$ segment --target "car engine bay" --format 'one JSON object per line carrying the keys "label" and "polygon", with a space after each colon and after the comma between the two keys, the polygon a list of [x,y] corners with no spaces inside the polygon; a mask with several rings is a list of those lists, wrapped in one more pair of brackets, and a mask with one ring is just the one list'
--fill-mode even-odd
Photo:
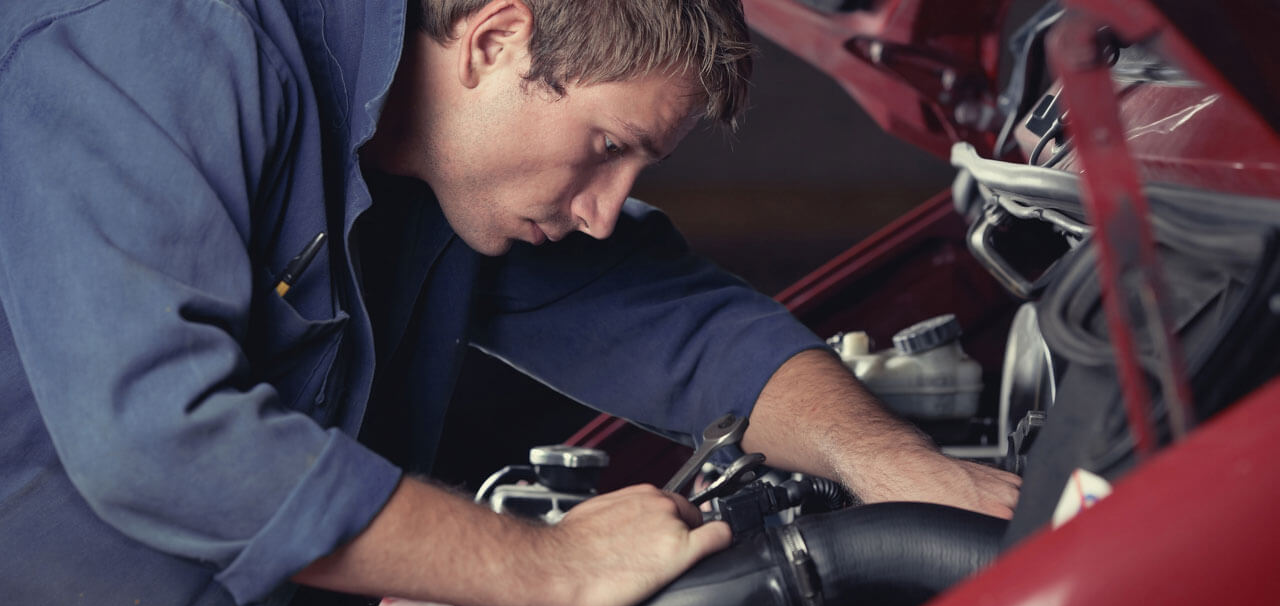
{"label": "car engine bay", "polygon": [[[1192,9],[1175,2],[1080,0],[1048,3],[1004,41],[998,39],[1008,0],[983,1],[962,9],[942,2],[747,0],[748,19],[763,33],[833,75],[889,132],[949,158],[957,173],[953,186],[778,295],[891,410],[914,422],[948,454],[1005,469],[1023,477],[1022,497],[1011,521],[921,502],[864,504],[833,481],[770,469],[756,453],[709,454],[740,436],[745,419],[717,419],[693,452],[610,416],[598,418],[562,444],[533,448],[528,465],[513,464],[492,475],[475,497],[496,511],[556,522],[565,511],[599,491],[628,483],[653,481],[703,504],[704,518],[729,522],[735,545],[697,565],[646,604],[923,604],[993,566],[942,604],[1017,604],[1067,582],[1054,604],[1113,603],[1152,592],[1146,581],[1117,584],[1095,568],[1108,565],[1102,536],[1141,526],[1143,512],[1164,508],[1192,477],[1221,477],[1222,521],[1160,541],[1130,538],[1128,576],[1180,569],[1167,560],[1209,539],[1251,541],[1249,549],[1228,542],[1229,562],[1207,580],[1166,579],[1169,595],[1210,596],[1267,566],[1248,557],[1280,543],[1273,526],[1255,516],[1277,497],[1275,472],[1258,470],[1275,450],[1241,450],[1274,443],[1280,336],[1280,138],[1277,134],[1278,67],[1239,56],[1279,16],[1258,1]],[[1056,531],[1123,485],[1130,487],[1111,517],[1072,533]],[[1247,602],[1276,590],[1272,580],[1225,600]],[[1167,521],[1205,503],[1189,500],[1146,521]],[[1212,41],[1226,30],[1242,40],[1234,49]],[[1100,562],[1086,566],[1075,549],[1084,543]],[[1012,62],[1002,88],[997,66]],[[1259,20],[1245,29],[1242,14]]]}

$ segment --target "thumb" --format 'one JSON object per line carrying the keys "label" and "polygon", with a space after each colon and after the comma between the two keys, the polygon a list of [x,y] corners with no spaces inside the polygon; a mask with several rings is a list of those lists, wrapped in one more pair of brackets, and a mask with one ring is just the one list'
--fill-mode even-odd
{"label": "thumb", "polygon": [[732,539],[732,533],[728,524],[723,521],[712,521],[703,524],[689,532],[689,542],[694,562],[702,559],[729,546]]}

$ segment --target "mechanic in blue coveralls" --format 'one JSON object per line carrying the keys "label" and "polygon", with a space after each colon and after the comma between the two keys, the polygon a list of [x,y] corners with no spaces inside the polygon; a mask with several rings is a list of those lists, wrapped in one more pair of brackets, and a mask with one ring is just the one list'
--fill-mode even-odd
{"label": "mechanic in blue coveralls", "polygon": [[[623,604],[636,602],[730,540],[726,524],[704,523],[684,498],[641,485],[593,498],[552,528],[501,517],[405,472],[429,470],[462,347],[479,346],[583,402],[666,431],[692,435],[726,410],[751,415],[743,446],[777,465],[838,478],[867,500],[936,501],[1007,517],[1017,497],[1016,477],[948,458],[879,408],[817,340],[771,301],[690,255],[665,217],[626,196],[639,171],[669,154],[700,117],[731,124],[743,107],[751,59],[737,0],[429,0],[409,10],[393,0],[176,0],[34,0],[2,3],[0,22],[0,437],[0,595],[22,604],[287,604],[300,584],[365,595],[390,595],[460,604]],[[285,265],[320,232],[329,237],[320,255],[282,297],[274,288]]]}

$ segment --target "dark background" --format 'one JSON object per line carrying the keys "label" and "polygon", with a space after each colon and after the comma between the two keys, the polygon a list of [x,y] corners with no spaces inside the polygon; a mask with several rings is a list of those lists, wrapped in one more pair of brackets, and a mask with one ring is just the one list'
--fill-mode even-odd
{"label": "dark background", "polygon": [[757,34],[759,47],[749,109],[744,125],[734,135],[708,124],[697,128],[667,161],[641,175],[632,195],[665,209],[672,217],[695,249],[771,296],[948,185],[953,172],[945,162],[883,132],[832,79]]}
{"label": "dark background", "polygon": [[[948,163],[884,132],[830,77],[753,31],[758,48],[749,110],[744,124],[734,136],[706,125],[694,131],[667,161],[642,175],[632,195],[664,209],[676,222],[694,249],[771,296],[948,186],[954,173]],[[1005,41],[1047,2],[1043,0],[1011,0],[1001,33]],[[1006,51],[1000,62],[1001,82],[1006,81],[1012,64]],[[838,4],[823,0],[813,0],[815,6]]]}
{"label": "dark background", "polygon": [[[709,124],[696,128],[669,159],[641,175],[632,195],[666,210],[683,232],[693,249],[771,296],[950,184],[952,171],[946,163],[883,132],[832,79],[757,34],[758,50],[748,117],[736,134]],[[561,442],[597,414],[474,350],[465,363],[432,476],[472,492],[486,476],[504,465],[527,462],[527,449],[532,445]]]}

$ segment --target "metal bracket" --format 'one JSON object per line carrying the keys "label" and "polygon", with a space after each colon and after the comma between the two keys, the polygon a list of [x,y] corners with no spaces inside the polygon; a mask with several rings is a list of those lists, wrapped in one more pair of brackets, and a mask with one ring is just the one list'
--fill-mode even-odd
{"label": "metal bracket", "polygon": [[867,63],[892,75],[916,91],[922,99],[936,103],[943,111],[937,117],[944,128],[950,128],[952,140],[963,140],[957,130],[967,128],[983,131],[993,130],[996,120],[1003,118],[995,100],[990,93],[991,85],[981,67],[964,65],[955,59],[938,52],[867,36],[855,36],[845,43],[846,49]]}
{"label": "metal bracket", "polygon": [[782,548],[795,576],[804,606],[823,606],[824,602],[820,580],[817,574],[816,567],[808,552],[807,545],[796,524],[789,524],[780,528],[778,535]]}
{"label": "metal bracket", "polygon": [[1063,84],[1061,96],[1073,118],[1070,125],[1083,174],[1082,198],[1094,229],[1093,240],[1098,247],[1100,271],[1109,328],[1129,420],[1139,455],[1151,454],[1157,446],[1147,379],[1139,357],[1139,347],[1145,342],[1156,355],[1155,374],[1168,410],[1172,440],[1180,440],[1193,424],[1190,402],[1191,396],[1178,343],[1171,330],[1151,228],[1147,221],[1148,208],[1134,163],[1126,145],[1106,51],[1116,40],[1105,24],[1071,8],[1047,39],[1048,55]]}

